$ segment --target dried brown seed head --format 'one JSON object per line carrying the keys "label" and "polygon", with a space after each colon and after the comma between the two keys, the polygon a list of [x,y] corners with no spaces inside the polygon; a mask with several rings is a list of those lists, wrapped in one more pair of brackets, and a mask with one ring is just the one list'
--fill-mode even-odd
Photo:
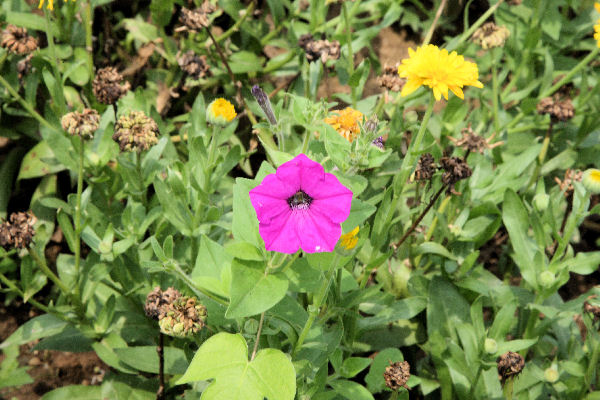
{"label": "dried brown seed head", "polygon": [[452,137],[448,137],[450,141],[454,143],[455,146],[463,148],[465,150],[472,152],[478,152],[483,154],[484,150],[494,148],[504,143],[502,142],[497,142],[493,144],[490,144],[494,137],[495,133],[487,139],[483,137],[478,135],[472,130],[471,126],[466,127],[461,130],[462,137],[459,139]]}
{"label": "dried brown seed head", "polygon": [[6,249],[14,248],[19,249],[26,248],[32,241],[35,234],[34,226],[37,220],[31,212],[15,212],[10,215],[8,221],[4,221],[0,223],[0,246]]}
{"label": "dried brown seed head", "polygon": [[123,77],[117,70],[115,67],[106,67],[98,70],[92,84],[94,94],[99,101],[104,104],[115,104],[131,87],[129,82],[122,83]]}
{"label": "dried brown seed head", "polygon": [[377,77],[377,80],[380,86],[385,88],[390,91],[397,92],[401,91],[407,79],[401,78],[398,74],[398,64],[395,66],[385,66],[382,76]]}
{"label": "dried brown seed head", "polygon": [[583,172],[579,170],[567,169],[565,172],[564,178],[565,179],[561,180],[557,177],[555,177],[555,182],[558,184],[561,191],[564,191],[565,196],[568,197],[572,195],[574,190],[573,182],[577,181],[578,182],[582,181]]}
{"label": "dried brown seed head", "polygon": [[5,48],[10,52],[21,55],[33,52],[38,48],[38,43],[37,39],[29,35],[28,34],[26,29],[10,24],[2,32],[0,40],[0,46]]}
{"label": "dried brown seed head", "polygon": [[205,326],[205,322],[207,315],[206,307],[198,303],[198,300],[194,297],[181,296],[165,305],[160,309],[159,320],[159,325],[162,333],[169,335],[182,338],[191,336],[199,331]]}
{"label": "dried brown seed head", "polygon": [[139,152],[147,150],[158,142],[158,126],[154,120],[146,115],[141,111],[131,111],[129,114],[121,116],[118,120],[115,126],[115,131],[112,138],[119,143],[120,151],[135,152]]}
{"label": "dried brown seed head", "polygon": [[93,109],[84,109],[83,112],[71,112],[63,116],[61,120],[62,128],[70,134],[74,136],[79,136],[84,139],[92,139],[94,132],[98,129],[100,118],[98,112]]}
{"label": "dried brown seed head", "polygon": [[537,106],[537,112],[542,115],[547,113],[551,117],[554,122],[559,121],[566,121],[573,118],[575,112],[574,107],[570,98],[561,97],[559,94],[554,95],[554,96],[541,99]]}
{"label": "dried brown seed head", "polygon": [[447,193],[450,194],[461,194],[455,191],[454,186],[459,180],[466,179],[472,175],[472,171],[466,162],[462,158],[456,157],[442,157],[440,160],[440,167],[445,170],[442,176],[442,181],[447,187]]}
{"label": "dried brown seed head", "polygon": [[510,35],[510,31],[506,27],[502,26],[498,26],[493,22],[489,22],[484,24],[474,32],[471,38],[472,41],[480,46],[484,49],[489,49],[495,47],[503,47],[506,40]]}
{"label": "dried brown seed head", "polygon": [[509,351],[502,355],[497,358],[497,368],[499,376],[499,380],[500,378],[503,385],[506,380],[512,377],[516,376],[523,370],[525,363],[523,358],[520,354],[513,352]]}
{"label": "dried brown seed head", "polygon": [[33,53],[31,53],[25,57],[17,62],[17,68],[18,76],[19,80],[21,80],[27,75],[28,75],[31,70],[31,60],[33,57]]}
{"label": "dried brown seed head", "polygon": [[331,41],[325,40],[314,40],[311,34],[306,34],[299,37],[298,46],[304,49],[308,61],[313,61],[319,59],[325,64],[328,60],[337,60],[340,56],[340,43],[336,40]]}
{"label": "dried brown seed head", "polygon": [[146,302],[144,306],[144,310],[147,316],[158,321],[162,316],[166,316],[167,312],[167,305],[172,303],[180,297],[181,297],[181,293],[175,289],[171,287],[164,291],[163,291],[157,286],[147,295]]}
{"label": "dried brown seed head", "polygon": [[435,161],[433,157],[430,153],[426,153],[421,155],[418,161],[417,166],[415,170],[415,180],[430,180],[436,172],[437,168]]}
{"label": "dried brown seed head", "polygon": [[215,12],[216,8],[213,4],[208,1],[204,1],[202,5],[199,8],[192,10],[183,7],[181,11],[180,21],[188,30],[193,31],[199,31],[209,26],[210,22],[209,19],[209,15]]}
{"label": "dried brown seed head", "polygon": [[192,49],[185,53],[177,55],[177,61],[181,69],[187,74],[194,79],[204,78],[210,74],[210,68],[207,62],[207,58],[205,55],[197,56]]}
{"label": "dried brown seed head", "polygon": [[392,363],[390,360],[390,365],[386,367],[384,374],[384,378],[387,387],[393,390],[397,390],[401,387],[408,389],[406,385],[407,382],[410,377],[410,364],[406,361]]}

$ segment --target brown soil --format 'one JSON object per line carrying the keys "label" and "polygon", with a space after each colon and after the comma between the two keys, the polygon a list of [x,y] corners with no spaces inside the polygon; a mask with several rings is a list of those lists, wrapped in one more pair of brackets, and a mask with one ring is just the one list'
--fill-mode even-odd
{"label": "brown soil", "polygon": [[[104,375],[109,369],[98,357],[94,352],[75,353],[43,350],[39,351],[31,349],[38,343],[33,342],[20,346],[19,365],[29,367],[28,373],[35,382],[17,387],[11,387],[0,389],[0,400],[6,399],[31,400],[39,399],[46,393],[57,388],[70,385],[96,385],[101,383]],[[31,309],[29,305],[15,301],[7,307],[0,307],[0,342],[5,340],[21,325],[38,314],[35,310]],[[0,354],[0,364],[4,358],[4,354]]]}

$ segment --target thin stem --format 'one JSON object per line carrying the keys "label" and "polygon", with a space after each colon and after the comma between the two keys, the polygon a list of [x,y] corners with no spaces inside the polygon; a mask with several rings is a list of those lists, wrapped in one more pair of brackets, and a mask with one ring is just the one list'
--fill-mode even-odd
{"label": "thin stem", "polygon": [[48,47],[50,51],[51,58],[53,62],[51,63],[54,72],[54,76],[56,81],[55,84],[59,87],[55,94],[58,98],[54,99],[55,105],[58,101],[59,112],[62,117],[66,112],[66,108],[64,96],[64,92],[62,77],[60,71],[58,67],[60,61],[56,53],[54,38],[50,24],[50,19],[48,9],[44,9],[46,28],[46,33],[48,41]]}
{"label": "thin stem", "polygon": [[159,332],[159,340],[157,348],[157,351],[159,359],[159,387],[157,391],[156,398],[158,400],[165,400],[165,391],[164,368],[164,336],[162,332]]}
{"label": "thin stem", "polygon": [[[11,280],[7,278],[4,274],[0,273],[0,280],[10,289],[15,292],[24,299],[24,292],[14,284]],[[37,308],[49,314],[54,314],[48,307],[39,302],[32,298],[29,298],[26,302],[30,303]]]}
{"label": "thin stem", "polygon": [[289,51],[285,57],[277,62],[274,63],[266,66],[263,70],[263,73],[266,74],[277,70],[292,60],[296,55],[297,54],[293,51]]}
{"label": "thin stem", "polygon": [[313,300],[312,304],[309,308],[309,316],[292,351],[292,357],[296,356],[298,352],[301,348],[319,312],[319,310],[330,286],[333,279],[334,273],[340,256],[337,253],[327,273],[327,278],[323,280],[322,284]]}
{"label": "thin stem", "polygon": [[279,273],[283,273],[289,269],[293,264],[299,256],[301,253],[301,251],[297,251],[290,259],[286,264],[284,267],[277,271]]}
{"label": "thin stem", "polygon": [[225,32],[216,38],[216,42],[220,42],[226,39],[236,32],[241,25],[246,19],[246,18],[253,13],[255,5],[255,1],[251,1],[243,14],[234,25],[233,25]]}
{"label": "thin stem", "polygon": [[263,325],[264,321],[265,313],[264,311],[261,315],[258,328],[256,339],[254,345],[253,350],[250,361],[253,361],[256,355],[259,343]]}
{"label": "thin stem", "polygon": [[593,338],[594,342],[593,347],[592,354],[589,361],[587,371],[585,377],[585,382],[587,387],[591,391],[593,391],[592,387],[594,382],[594,376],[596,372],[596,368],[598,368],[598,364],[600,352],[600,343]]}
{"label": "thin stem", "polygon": [[88,70],[90,82],[92,81],[94,74],[93,52],[92,31],[92,26],[93,22],[92,17],[92,11],[91,0],[87,0],[85,4],[84,20],[85,30],[85,41],[86,51],[88,54]]}
{"label": "thin stem", "polygon": [[564,77],[551,87],[538,97],[543,98],[551,95],[555,92],[561,87],[572,79],[574,75],[578,73],[582,69],[597,56],[600,51],[600,48],[594,46],[594,49],[578,64],[567,73]]}
{"label": "thin stem", "polygon": [[395,245],[396,250],[416,228],[421,221],[435,203],[441,194],[446,188],[444,184],[442,186],[430,201],[426,208],[422,212],[419,216],[413,223],[410,228],[409,228]]}
{"label": "thin stem", "polygon": [[514,377],[509,377],[506,381],[503,386],[503,393],[506,400],[512,400],[513,389],[513,385]]}
{"label": "thin stem", "polygon": [[[348,54],[349,68],[349,76],[353,75],[355,71],[354,64],[354,59],[352,45],[352,36],[350,16],[347,9],[347,2],[342,2],[342,10],[344,21],[346,33],[346,41]],[[352,106],[356,109],[356,87],[352,85],[351,90]]]}
{"label": "thin stem", "polygon": [[476,30],[490,17],[503,2],[505,0],[500,0],[492,6],[483,14],[481,16],[459,39],[457,43],[452,46],[448,46],[447,50],[449,51],[453,50],[459,46],[467,40],[474,32]]}
{"label": "thin stem", "polygon": [[447,1],[448,0],[442,0],[439,7],[438,8],[432,24],[429,29],[422,44],[422,46],[428,45],[430,41],[437,25],[438,21],[441,16],[442,13],[445,8]]}
{"label": "thin stem", "polygon": [[7,90],[12,97],[20,103],[27,112],[41,124],[50,129],[57,131],[58,129],[52,125],[37,112],[28,102],[24,100],[12,86],[0,75],[0,82]]}
{"label": "thin stem", "polygon": [[495,60],[497,52],[495,47],[492,51],[492,79],[493,101],[493,107],[494,129],[497,135],[500,129],[499,122],[499,112],[498,89],[498,79],[497,68]]}
{"label": "thin stem", "polygon": [[75,252],[75,284],[74,291],[75,295],[79,300],[80,296],[79,282],[80,276],[81,248],[81,234],[82,230],[81,217],[81,202],[83,183],[83,177],[84,169],[83,165],[84,157],[84,140],[80,136],[79,141],[79,148],[77,186],[76,201],[74,226],[75,236],[74,240]]}
{"label": "thin stem", "polygon": [[252,112],[247,106],[241,92],[241,82],[237,81],[219,44],[207,26],[205,30],[211,39],[220,57],[228,72],[230,78],[237,90],[237,99],[239,104],[243,107],[246,112],[248,117],[252,124],[256,124],[257,121]]}
{"label": "thin stem", "polygon": [[[439,220],[438,216],[444,213],[452,197],[448,195],[441,203],[439,207],[435,216],[434,217],[424,238],[425,241],[429,241],[431,238],[437,226],[438,220]],[[415,259],[414,265],[417,266],[419,265],[422,255],[418,255]]]}
{"label": "thin stem", "polygon": [[306,154],[309,144],[312,133],[311,131],[307,129],[305,133],[301,153]]}
{"label": "thin stem", "polygon": [[537,181],[543,164],[546,157],[549,146],[550,141],[550,137],[553,129],[553,121],[551,118],[549,126],[542,144],[542,147],[538,156],[537,164],[533,174],[525,190],[526,193],[532,185]]}
{"label": "thin stem", "polygon": [[407,187],[406,182],[410,174],[415,163],[416,155],[420,150],[421,143],[425,135],[427,125],[432,113],[435,100],[433,94],[430,94],[430,100],[421,124],[418,132],[415,138],[411,142],[402,163],[400,170],[399,179],[396,184],[403,188]]}
{"label": "thin stem", "polygon": [[65,296],[71,297],[71,293],[69,289],[52,270],[48,267],[46,263],[37,253],[34,249],[30,247],[29,249],[29,253],[36,263],[47,277],[62,291]]}

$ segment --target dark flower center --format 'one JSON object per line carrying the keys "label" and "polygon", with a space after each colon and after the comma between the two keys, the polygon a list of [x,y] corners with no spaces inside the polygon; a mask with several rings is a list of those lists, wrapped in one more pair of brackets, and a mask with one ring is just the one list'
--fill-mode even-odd
{"label": "dark flower center", "polygon": [[301,190],[299,190],[292,196],[287,199],[287,201],[291,209],[294,210],[298,209],[303,210],[308,209],[313,200],[308,194]]}

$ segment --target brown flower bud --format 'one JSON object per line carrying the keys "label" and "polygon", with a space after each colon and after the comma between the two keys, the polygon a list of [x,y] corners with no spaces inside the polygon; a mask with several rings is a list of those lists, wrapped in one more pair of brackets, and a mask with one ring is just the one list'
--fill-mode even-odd
{"label": "brown flower bud", "polygon": [[84,109],[83,112],[71,112],[63,116],[61,120],[61,124],[63,129],[73,136],[79,136],[84,139],[91,139],[95,131],[98,129],[100,117],[97,111],[93,109]]}
{"label": "brown flower bud", "polygon": [[131,87],[129,82],[121,83],[123,80],[123,76],[119,73],[115,67],[107,67],[98,70],[92,84],[94,94],[99,101],[104,104],[113,104],[124,95]]}
{"label": "brown flower bud", "polygon": [[430,180],[435,173],[437,168],[435,164],[435,161],[433,157],[430,153],[426,153],[421,155],[418,161],[417,166],[415,170],[415,180]]}
{"label": "brown flower bud", "polygon": [[164,307],[172,303],[181,296],[181,293],[175,289],[170,287],[163,292],[157,285],[147,296],[144,308],[145,314],[150,318],[157,320],[162,316],[166,316],[167,311]]}
{"label": "brown flower bud", "polygon": [[31,212],[16,212],[11,214],[8,221],[4,221],[0,223],[0,246],[6,249],[14,248],[19,249],[29,246],[35,234],[34,226],[37,220]]}
{"label": "brown flower bud", "polygon": [[377,80],[380,86],[385,88],[390,91],[397,92],[401,91],[407,79],[401,78],[398,74],[398,65],[394,66],[385,66],[382,76],[377,77]]}
{"label": "brown flower bud", "polygon": [[562,98],[558,95],[554,95],[553,97],[548,97],[544,98],[538,103],[537,108],[537,112],[542,115],[547,113],[551,117],[554,122],[559,121],[566,121],[572,118],[575,112],[574,107],[570,98]]}
{"label": "brown flower bud", "polygon": [[156,122],[151,118],[147,116],[141,111],[131,111],[128,115],[124,115],[119,118],[115,126],[115,131],[112,138],[119,143],[120,150],[131,152],[135,151],[139,152],[147,150],[158,142],[157,136],[159,131]]}
{"label": "brown flower bud", "polygon": [[408,389],[406,385],[407,382],[410,377],[410,364],[406,361],[392,363],[390,360],[390,365],[386,367],[384,374],[384,378],[387,387],[393,390],[397,390],[401,387]]}
{"label": "brown flower bud", "polygon": [[188,9],[184,7],[182,8],[180,17],[180,21],[188,30],[193,31],[198,31],[204,28],[209,26],[209,15],[216,11],[216,7],[208,1],[204,1],[202,5],[198,8],[193,10]]}
{"label": "brown flower bud", "polygon": [[206,77],[210,74],[210,68],[207,62],[207,58],[205,55],[197,56],[192,49],[186,52],[186,53],[177,55],[177,61],[181,69],[187,74],[194,79],[198,79]]}
{"label": "brown flower bud", "polygon": [[499,376],[503,385],[507,379],[518,375],[522,370],[524,368],[525,362],[523,358],[520,354],[513,352],[509,351],[502,355],[497,358],[497,368]]}
{"label": "brown flower bud", "polygon": [[472,171],[468,165],[463,159],[456,157],[442,157],[440,160],[440,167],[445,170],[442,176],[442,183],[447,186],[447,193],[450,194],[461,194],[455,191],[454,186],[459,180],[468,178],[472,175]]}
{"label": "brown flower bud", "polygon": [[510,33],[506,27],[502,26],[498,26],[493,22],[489,22],[484,24],[474,32],[471,38],[472,41],[480,46],[484,49],[489,49],[495,47],[500,47],[504,46],[505,41],[510,35]]}
{"label": "brown flower bud", "polygon": [[29,35],[28,34],[26,29],[9,24],[2,33],[0,41],[0,46],[5,48],[10,52],[21,55],[33,52],[38,48],[38,43],[37,39]]}
{"label": "brown flower bud", "polygon": [[159,326],[162,333],[172,336],[184,338],[197,333],[205,326],[205,322],[207,315],[206,307],[198,302],[195,297],[181,296],[163,306],[159,315]]}
{"label": "brown flower bud", "polygon": [[298,43],[300,47],[304,49],[308,61],[313,61],[320,58],[323,63],[325,63],[329,60],[337,60],[340,56],[340,43],[336,40],[331,41],[325,40],[314,40],[311,34],[305,34],[300,37]]}

